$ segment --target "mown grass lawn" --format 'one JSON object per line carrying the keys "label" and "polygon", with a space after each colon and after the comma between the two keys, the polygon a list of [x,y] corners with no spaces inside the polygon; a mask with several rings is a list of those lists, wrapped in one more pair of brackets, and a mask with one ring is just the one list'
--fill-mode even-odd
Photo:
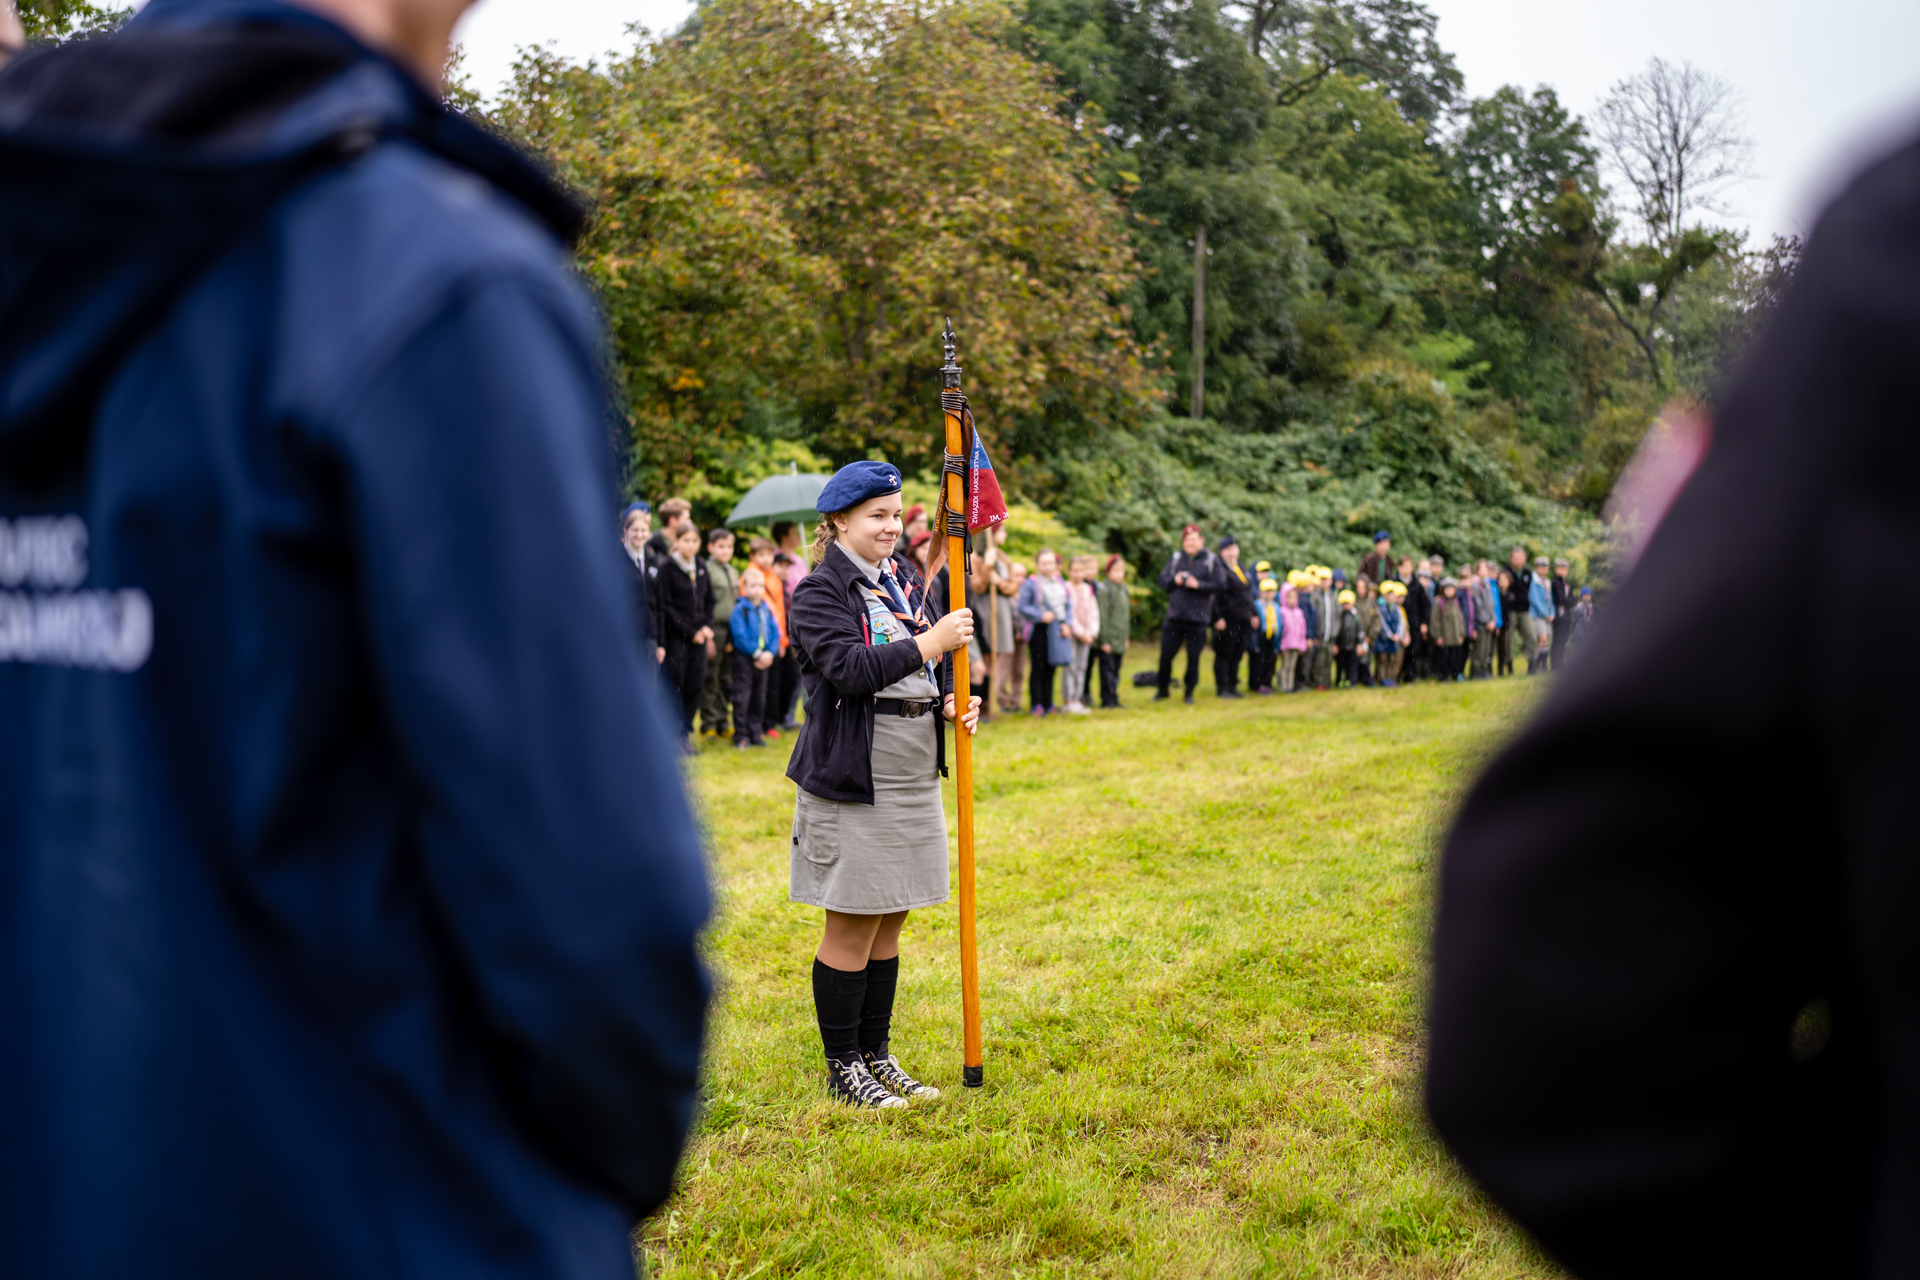
{"label": "mown grass lawn", "polygon": [[1420,1011],[1433,849],[1448,812],[1480,760],[1519,721],[1536,690],[1525,680],[1218,701],[1206,680],[1195,708],[1127,688],[1127,710],[1073,719],[999,721],[977,738],[981,966],[987,1088],[962,1090],[955,906],[915,914],[907,928],[894,1046],[908,1067],[945,1091],[942,1100],[901,1113],[855,1113],[826,1101],[808,979],[820,912],[786,901],[793,786],[782,775],[789,741],[755,753],[711,746],[692,770],[713,846],[721,906],[710,944],[721,987],[709,1054],[707,1102],[676,1198],[643,1231],[648,1266],[656,1276],[1551,1276],[1558,1272],[1475,1192],[1425,1126],[1419,1102]]}

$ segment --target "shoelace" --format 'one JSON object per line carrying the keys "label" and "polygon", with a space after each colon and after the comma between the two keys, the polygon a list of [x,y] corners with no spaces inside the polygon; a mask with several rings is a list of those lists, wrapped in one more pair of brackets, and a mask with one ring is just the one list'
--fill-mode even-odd
{"label": "shoelace", "polygon": [[928,1092],[928,1088],[906,1073],[893,1056],[889,1055],[885,1057],[872,1057],[867,1060],[870,1073],[884,1085],[892,1089],[896,1094],[918,1096]]}
{"label": "shoelace", "polygon": [[878,1106],[895,1096],[875,1079],[863,1061],[856,1060],[848,1063],[836,1063],[843,1084],[854,1097],[865,1105]]}

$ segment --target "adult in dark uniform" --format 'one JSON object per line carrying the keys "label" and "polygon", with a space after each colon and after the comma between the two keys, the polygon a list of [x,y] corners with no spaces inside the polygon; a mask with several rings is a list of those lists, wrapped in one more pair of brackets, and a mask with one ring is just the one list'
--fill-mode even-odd
{"label": "adult in dark uniform", "polygon": [[1206,550],[1199,527],[1190,524],[1182,530],[1182,548],[1170,558],[1159,577],[1159,584],[1168,594],[1168,606],[1163,626],[1156,701],[1169,697],[1173,660],[1183,645],[1186,649],[1185,701],[1192,704],[1199,679],[1200,656],[1213,615],[1213,596],[1219,589],[1220,561]]}
{"label": "adult in dark uniform", "polygon": [[632,1223],[666,1198],[693,1107],[707,993],[695,943],[709,900],[700,847],[634,611],[631,571],[604,520],[616,484],[600,325],[566,247],[580,220],[565,196],[511,150],[440,105],[438,80],[463,0],[153,0],[114,35],[26,53],[0,72],[0,948],[0,1230],[10,1277],[632,1278]]}
{"label": "adult in dark uniform", "polygon": [[1249,630],[1254,620],[1253,604],[1255,589],[1251,577],[1240,567],[1238,542],[1230,533],[1220,540],[1218,558],[1218,590],[1213,597],[1212,612],[1214,634],[1216,693],[1222,698],[1239,698],[1238,677],[1241,658],[1246,649]]}
{"label": "adult in dark uniform", "polygon": [[[1920,406],[1911,387],[1920,356],[1920,145],[1910,145],[1865,173],[1820,220],[1783,302],[1713,416],[1710,447],[1668,512],[1640,510],[1658,528],[1575,663],[1556,680],[1536,721],[1497,759],[1466,802],[1445,850],[1435,942],[1428,1099],[1435,1124],[1464,1165],[1533,1236],[1580,1277],[1906,1277],[1920,1272],[1920,872],[1912,798],[1920,768],[1920,691],[1872,661],[1838,661],[1807,681],[1803,633],[1791,625],[1750,627],[1753,582],[1820,581],[1824,598],[1861,602],[1865,642],[1897,654],[1920,629],[1920,600],[1885,572],[1920,550]],[[1675,655],[1712,654],[1711,679]]]}
{"label": "adult in dark uniform", "polygon": [[1507,570],[1510,579],[1504,588],[1502,602],[1504,622],[1501,640],[1503,656],[1510,670],[1515,661],[1528,662],[1532,659],[1534,642],[1529,601],[1531,573],[1527,548],[1517,545],[1510,552]]}
{"label": "adult in dark uniform", "polygon": [[1571,627],[1574,596],[1569,579],[1570,562],[1564,558],[1555,560],[1549,587],[1554,612],[1550,656],[1550,668],[1556,672],[1563,668],[1568,637]]}
{"label": "adult in dark uniform", "polygon": [[1429,634],[1435,591],[1430,562],[1422,560],[1415,568],[1404,605],[1411,641],[1402,669],[1402,683],[1410,683],[1428,675],[1434,646]]}

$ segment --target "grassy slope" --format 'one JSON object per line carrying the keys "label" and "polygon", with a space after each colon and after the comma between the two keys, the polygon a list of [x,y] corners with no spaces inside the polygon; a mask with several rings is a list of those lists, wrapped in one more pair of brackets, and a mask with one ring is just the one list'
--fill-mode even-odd
{"label": "grassy slope", "polygon": [[782,775],[788,742],[763,753],[712,749],[694,767],[713,839],[723,907],[711,941],[723,991],[711,1046],[708,1107],[684,1169],[684,1190],[644,1234],[655,1276],[1221,1275],[1546,1276],[1556,1272],[1472,1190],[1424,1126],[1418,1102],[1419,1010],[1431,850],[1445,812],[1479,758],[1527,707],[1528,681],[1254,699],[1149,705],[1146,691],[1127,689],[1129,710],[1070,721],[996,723],[978,738],[982,980],[988,1088],[961,1090],[956,916],[951,904],[908,921],[894,1045],[908,1067],[946,1091],[943,1100],[902,1114],[853,1113],[824,1101],[808,977],[820,913],[786,902],[792,788]]}

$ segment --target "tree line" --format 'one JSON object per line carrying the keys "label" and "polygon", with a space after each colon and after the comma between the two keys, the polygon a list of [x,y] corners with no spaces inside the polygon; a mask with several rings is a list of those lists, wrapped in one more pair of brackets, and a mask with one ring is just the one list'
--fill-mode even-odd
{"label": "tree line", "polygon": [[[453,68],[449,100],[545,155],[595,211],[578,257],[606,312],[637,492],[687,494],[710,520],[753,480],[793,463],[810,469],[881,454],[915,473],[937,464],[937,328],[954,317],[969,389],[1009,492],[1052,511],[1091,542],[1146,557],[1188,519],[1250,535],[1281,558],[1345,563],[1384,525],[1404,544],[1464,558],[1524,540],[1579,552],[1597,546],[1597,512],[1648,424],[1671,397],[1709,398],[1793,268],[1794,243],[1755,247],[1707,219],[1747,157],[1732,88],[1693,69],[1656,62],[1620,84],[1589,125],[1542,86],[1468,98],[1430,12],[1414,0],[958,0],[705,0],[685,26],[603,66],[525,50],[505,91],[484,104]],[[24,0],[29,35],[57,39],[125,16],[78,0]]]}

